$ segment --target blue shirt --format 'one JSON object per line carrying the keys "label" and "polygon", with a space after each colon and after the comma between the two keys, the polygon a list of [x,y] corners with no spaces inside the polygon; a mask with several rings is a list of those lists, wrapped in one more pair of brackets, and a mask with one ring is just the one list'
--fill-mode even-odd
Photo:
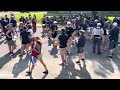
{"label": "blue shirt", "polygon": [[77,47],[84,47],[85,45],[86,39],[87,38],[83,35],[82,34],[78,40]]}

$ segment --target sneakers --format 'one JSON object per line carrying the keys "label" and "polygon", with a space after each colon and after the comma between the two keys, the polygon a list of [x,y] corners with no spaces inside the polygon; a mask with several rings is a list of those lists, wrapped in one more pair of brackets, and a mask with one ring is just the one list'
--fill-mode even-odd
{"label": "sneakers", "polygon": [[12,52],[8,53],[10,54],[10,57],[14,55],[14,53]]}
{"label": "sneakers", "polygon": [[80,61],[76,61],[77,64],[81,64]]}
{"label": "sneakers", "polygon": [[107,56],[110,58],[112,58],[112,56],[110,55]]}
{"label": "sneakers", "polygon": [[48,70],[47,70],[42,73],[47,74],[48,74]]}
{"label": "sneakers", "polygon": [[24,76],[28,76],[32,74],[32,72],[28,71],[25,72],[28,73]]}

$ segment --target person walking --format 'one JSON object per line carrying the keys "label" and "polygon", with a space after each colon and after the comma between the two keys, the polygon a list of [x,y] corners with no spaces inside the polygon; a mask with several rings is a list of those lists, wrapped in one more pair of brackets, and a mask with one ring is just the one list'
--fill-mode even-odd
{"label": "person walking", "polygon": [[8,31],[6,33],[6,39],[8,44],[9,50],[9,52],[10,56],[14,55],[13,51],[15,48],[15,42],[13,36],[14,38],[14,35],[12,25],[8,24],[7,27]]}
{"label": "person walking", "polygon": [[[30,69],[30,66],[29,66],[29,71],[26,72],[27,73],[27,75],[31,75],[33,70],[38,59],[45,69],[45,71],[43,72],[44,74],[48,74],[48,70],[45,63],[43,62],[43,59],[42,59],[42,52],[41,52],[41,49],[42,49],[42,42],[41,42],[39,37],[34,37],[32,42],[32,46],[31,46],[31,58],[30,59],[31,59],[30,64],[32,62],[32,65]],[[31,65],[31,64],[30,65]]]}
{"label": "person walking", "polygon": [[22,57],[24,53],[24,48],[26,48],[26,52],[28,53],[29,52],[28,49],[30,42],[30,32],[27,32],[26,27],[25,25],[23,28],[23,30],[20,34],[20,37],[22,45],[21,48],[21,52],[19,56]]}
{"label": "person walking", "polygon": [[[101,51],[101,47],[100,49],[102,38],[102,36],[104,32],[102,28],[101,27],[101,23],[97,23],[97,27],[93,29],[92,33],[91,38],[93,41],[93,53],[102,54]],[[96,49],[96,45],[97,47],[97,52]]]}

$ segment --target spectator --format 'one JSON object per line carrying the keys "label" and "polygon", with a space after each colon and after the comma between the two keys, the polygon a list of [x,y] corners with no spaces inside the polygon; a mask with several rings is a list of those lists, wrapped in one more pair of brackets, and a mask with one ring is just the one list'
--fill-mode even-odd
{"label": "spectator", "polygon": [[111,58],[112,58],[113,53],[116,47],[118,40],[119,30],[118,25],[115,21],[113,24],[113,28],[110,30],[109,37],[109,51],[110,49],[108,57]]}
{"label": "spectator", "polygon": [[63,29],[61,30],[62,34],[58,37],[58,45],[60,49],[60,51],[62,62],[61,64],[63,67],[66,62],[67,52],[67,46],[68,36],[65,32],[65,29]]}
{"label": "spectator", "polygon": [[[97,28],[94,28],[92,32],[91,39],[93,39],[93,53],[102,54],[101,52],[100,45],[101,47],[101,42],[103,33],[103,29],[99,27],[101,27],[101,24],[99,22],[97,25]],[[97,47],[97,53],[96,50],[96,45]]]}
{"label": "spectator", "polygon": [[80,64],[80,60],[85,60],[84,47],[86,42],[86,38],[84,34],[85,34],[85,31],[84,30],[80,30],[80,36],[77,43],[77,49],[78,57],[79,59],[76,63]]}

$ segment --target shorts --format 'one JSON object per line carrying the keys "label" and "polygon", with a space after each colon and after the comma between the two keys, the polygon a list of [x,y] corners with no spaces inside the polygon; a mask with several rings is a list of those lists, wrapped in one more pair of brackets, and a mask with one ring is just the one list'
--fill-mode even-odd
{"label": "shorts", "polygon": [[84,48],[82,47],[77,47],[77,53],[83,53],[84,52]]}
{"label": "shorts", "polygon": [[109,41],[109,50],[116,48],[117,42],[115,41]]}
{"label": "shorts", "polygon": [[66,53],[67,52],[67,48],[60,48],[60,54],[62,55]]}
{"label": "shorts", "polygon": [[14,46],[15,45],[15,41],[12,40],[8,40],[10,41],[6,41],[8,42],[8,46]]}
{"label": "shorts", "polygon": [[21,43],[25,45],[31,43],[29,42],[23,42]]}
{"label": "shorts", "polygon": [[37,59],[41,59],[42,58],[42,54],[38,54],[40,55],[37,55]]}
{"label": "shorts", "polygon": [[35,64],[37,60],[37,57],[35,57],[31,55],[30,58],[30,62],[32,62],[32,64]]}

